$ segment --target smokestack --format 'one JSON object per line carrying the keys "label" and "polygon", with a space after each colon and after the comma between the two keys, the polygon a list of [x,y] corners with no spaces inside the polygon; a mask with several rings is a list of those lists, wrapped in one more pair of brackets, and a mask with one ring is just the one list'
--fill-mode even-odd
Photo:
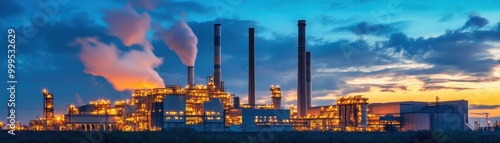
{"label": "smokestack", "polygon": [[254,31],[255,29],[253,28],[249,28],[249,69],[248,92],[248,98],[249,104],[251,108],[255,108],[255,70],[254,51]]}
{"label": "smokestack", "polygon": [[272,94],[271,93],[272,102],[274,109],[281,109],[281,98],[282,98],[281,94],[281,90],[279,86],[279,85],[277,86],[272,86],[271,85],[270,90]]}
{"label": "smokestack", "polygon": [[194,85],[194,66],[188,66],[187,68],[188,72],[187,79],[187,84],[190,85]]}
{"label": "smokestack", "polygon": [[307,114],[307,103],[306,74],[306,32],[305,34],[306,21],[304,20],[298,20],[298,78],[297,91],[298,107],[297,112],[298,116],[306,116]]}
{"label": "smokestack", "polygon": [[307,108],[309,108],[311,107],[312,97],[311,93],[312,89],[310,88],[312,88],[311,81],[311,52],[306,52],[306,74],[307,90]]}
{"label": "smokestack", "polygon": [[221,24],[214,24],[214,83],[217,89],[221,89]]}

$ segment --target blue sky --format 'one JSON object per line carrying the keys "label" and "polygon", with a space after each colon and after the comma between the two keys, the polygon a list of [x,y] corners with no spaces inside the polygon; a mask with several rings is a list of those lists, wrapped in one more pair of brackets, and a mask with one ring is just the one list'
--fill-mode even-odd
{"label": "blue sky", "polygon": [[[337,96],[361,94],[366,95],[374,102],[384,102],[408,100],[432,101],[435,95],[443,96],[445,100],[467,99],[477,112],[493,112],[491,116],[500,116],[499,104],[500,96],[500,27],[500,13],[499,2],[494,0],[474,1],[439,1],[393,0],[389,1],[375,0],[323,0],[311,1],[289,0],[256,1],[242,0],[212,0],[203,2],[178,0],[166,1],[114,0],[101,1],[49,0],[47,6],[26,0],[17,1],[9,0],[0,5],[0,29],[14,28],[18,33],[17,73],[18,81],[18,115],[24,123],[42,113],[42,98],[41,91],[44,87],[55,94],[55,109],[57,113],[64,113],[69,102],[79,104],[79,97],[84,103],[101,98],[114,100],[130,98],[130,91],[117,91],[107,78],[85,72],[88,68],[80,58],[82,47],[74,44],[76,38],[89,37],[97,37],[101,42],[114,45],[124,53],[142,49],[140,45],[126,45],[119,36],[109,34],[112,27],[105,19],[106,11],[121,10],[130,5],[137,14],[149,15],[151,28],[147,31],[146,36],[154,49],[154,56],[161,58],[162,63],[154,68],[165,84],[186,85],[186,68],[174,51],[170,50],[156,33],[161,33],[160,27],[169,28],[174,25],[185,15],[185,20],[198,39],[195,74],[197,83],[204,83],[205,77],[213,73],[213,24],[222,23],[222,74],[228,91],[241,97],[246,103],[248,66],[247,55],[247,28],[256,27],[256,45],[257,103],[270,103],[270,93],[268,89],[270,85],[281,85],[283,92],[285,105],[295,104],[297,40],[297,19],[307,19],[307,30],[308,50],[312,52],[313,70],[313,105],[323,105],[334,104]],[[36,32],[30,31],[29,25],[35,25]],[[0,114],[6,114],[4,108],[0,108]]]}

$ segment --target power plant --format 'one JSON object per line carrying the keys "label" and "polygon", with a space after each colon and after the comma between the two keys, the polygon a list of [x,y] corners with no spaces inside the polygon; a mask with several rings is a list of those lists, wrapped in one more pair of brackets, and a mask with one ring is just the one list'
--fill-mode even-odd
{"label": "power plant", "polygon": [[[319,106],[312,106],[312,66],[311,53],[306,48],[306,20],[298,20],[298,29],[297,104],[288,108],[283,107],[281,89],[279,85],[271,85],[269,89],[272,104],[256,104],[255,82],[255,28],[248,28],[249,67],[248,76],[248,103],[241,103],[240,98],[227,91],[222,80],[221,61],[221,24],[214,24],[214,64],[213,75],[209,75],[205,84],[198,84],[194,82],[194,66],[187,66],[187,85],[183,87],[179,85],[170,85],[160,88],[134,90],[130,99],[111,102],[103,99],[93,101],[82,106],[68,105],[66,114],[58,116],[54,115],[54,96],[47,89],[42,91],[44,102],[43,116],[30,121],[28,130],[45,131],[62,130],[73,131],[159,131],[180,128],[191,128],[198,131],[211,131],[215,132],[232,131],[258,131],[264,129],[275,131],[364,131],[405,131],[428,130],[437,128],[457,130],[473,130],[468,121],[468,101],[464,100],[453,101],[417,102],[369,103],[368,98],[361,95],[338,97],[335,105]],[[456,122],[449,122],[448,117],[452,117]]]}

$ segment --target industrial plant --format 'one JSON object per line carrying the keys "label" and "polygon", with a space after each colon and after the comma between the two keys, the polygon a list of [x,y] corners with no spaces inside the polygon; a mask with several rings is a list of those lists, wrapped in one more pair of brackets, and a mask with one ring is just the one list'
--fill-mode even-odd
{"label": "industrial plant", "polygon": [[296,106],[283,107],[281,89],[279,85],[271,85],[269,89],[272,104],[256,104],[255,79],[254,28],[248,28],[249,42],[248,103],[242,103],[239,97],[226,91],[222,77],[221,58],[222,45],[221,24],[214,24],[214,64],[213,75],[209,75],[205,84],[198,84],[194,82],[194,66],[187,66],[187,85],[168,85],[162,88],[146,89],[134,89],[130,99],[115,101],[100,99],[81,106],[68,105],[65,115],[54,115],[54,103],[57,96],[44,89],[42,93],[43,97],[43,116],[30,121],[26,130],[43,131],[162,131],[181,128],[189,128],[199,131],[224,132],[225,131],[240,132],[266,130],[271,131],[335,131],[358,132],[407,131],[430,130],[437,128],[463,131],[476,129],[469,124],[468,117],[468,100],[449,101],[421,102],[414,102],[370,103],[368,98],[361,95],[338,97],[336,104],[324,106],[312,106],[312,97],[311,52],[307,51],[306,44],[306,20],[298,20],[298,47],[297,102]]}

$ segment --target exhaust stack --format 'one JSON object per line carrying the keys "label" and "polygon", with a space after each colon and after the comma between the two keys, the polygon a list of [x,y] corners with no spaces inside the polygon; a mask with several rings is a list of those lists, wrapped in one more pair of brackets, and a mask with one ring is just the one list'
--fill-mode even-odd
{"label": "exhaust stack", "polygon": [[298,102],[297,107],[298,105],[297,114],[299,116],[306,116],[307,114],[307,99],[306,72],[306,32],[305,34],[306,21],[304,20],[298,20],[298,77],[297,82],[298,80],[297,89],[297,98]]}
{"label": "exhaust stack", "polygon": [[255,70],[254,51],[254,30],[256,29],[252,28],[247,29],[249,30],[249,69],[248,92],[248,98],[249,104],[252,109],[255,108]]}
{"label": "exhaust stack", "polygon": [[217,89],[221,89],[221,24],[214,24],[214,83]]}
{"label": "exhaust stack", "polygon": [[311,105],[312,99],[311,90],[312,92],[311,77],[311,52],[306,52],[306,73],[307,95],[307,108],[309,108],[313,105]]}
{"label": "exhaust stack", "polygon": [[187,84],[190,85],[194,85],[194,66],[188,66],[187,68],[188,72],[187,79]]}

